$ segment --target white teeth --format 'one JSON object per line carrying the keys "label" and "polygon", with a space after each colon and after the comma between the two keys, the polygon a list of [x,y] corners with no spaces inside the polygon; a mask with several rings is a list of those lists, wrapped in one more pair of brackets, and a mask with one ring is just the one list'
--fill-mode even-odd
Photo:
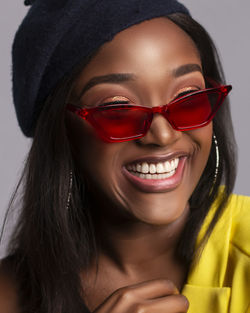
{"label": "white teeth", "polygon": [[145,174],[136,172],[132,174],[143,179],[157,180],[158,179],[165,179],[170,177],[174,175],[175,174],[175,170],[172,171],[168,173],[162,174]]}
{"label": "white teeth", "polygon": [[164,163],[158,163],[156,167],[157,174],[158,173],[164,173],[165,171],[163,164]]}
{"label": "white teeth", "polygon": [[164,163],[165,172],[170,172],[172,170],[171,163],[167,161],[165,162]]}
{"label": "white teeth", "polygon": [[175,168],[177,168],[179,163],[179,158],[176,158],[175,161]]}
{"label": "white teeth", "polygon": [[[170,161],[167,161],[163,163],[160,162],[156,164],[144,162],[141,165],[140,163],[127,165],[127,169],[134,172],[135,175],[135,173],[144,174],[148,174],[152,175],[156,174],[169,174],[176,170],[176,169],[178,166],[179,162],[179,158],[176,158]],[[159,179],[159,175],[156,176],[158,177],[154,179]]]}
{"label": "white teeth", "polygon": [[142,173],[148,173],[149,169],[149,167],[148,163],[144,162],[143,164],[142,162]]}
{"label": "white teeth", "polygon": [[149,168],[150,174],[155,174],[156,172],[156,166],[154,164],[150,164]]}
{"label": "white teeth", "polygon": [[141,172],[142,170],[142,166],[139,164],[136,165],[136,170],[137,172]]}

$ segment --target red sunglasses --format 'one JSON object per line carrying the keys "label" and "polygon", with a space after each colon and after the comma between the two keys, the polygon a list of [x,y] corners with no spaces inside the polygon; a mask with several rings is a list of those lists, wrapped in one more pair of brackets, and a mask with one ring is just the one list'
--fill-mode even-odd
{"label": "red sunglasses", "polygon": [[223,86],[196,91],[184,96],[178,98],[165,105],[156,107],[151,107],[131,105],[126,102],[112,103],[90,108],[84,108],[71,104],[67,104],[67,109],[81,117],[92,125],[103,140],[109,142],[122,142],[141,138],[145,136],[150,127],[155,113],[163,115],[175,130],[182,131],[186,131],[206,126],[212,120],[220,106],[232,88],[231,84]]}

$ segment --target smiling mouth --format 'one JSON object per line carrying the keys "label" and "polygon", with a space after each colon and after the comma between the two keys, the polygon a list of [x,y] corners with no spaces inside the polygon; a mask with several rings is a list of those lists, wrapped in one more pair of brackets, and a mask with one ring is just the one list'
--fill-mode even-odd
{"label": "smiling mouth", "polygon": [[183,178],[186,162],[188,158],[188,154],[180,154],[166,160],[160,160],[148,159],[148,161],[144,160],[139,160],[124,166],[122,171],[124,175],[131,184],[138,189],[144,192],[150,193],[153,192],[167,192],[176,189],[181,183]]}
{"label": "smiling mouth", "polygon": [[151,180],[159,180],[168,178],[172,177],[175,173],[177,168],[178,168],[179,162],[180,159],[178,157],[169,161],[154,163],[147,163],[147,162],[132,164],[127,165],[126,168],[129,172],[131,174],[142,179]]}

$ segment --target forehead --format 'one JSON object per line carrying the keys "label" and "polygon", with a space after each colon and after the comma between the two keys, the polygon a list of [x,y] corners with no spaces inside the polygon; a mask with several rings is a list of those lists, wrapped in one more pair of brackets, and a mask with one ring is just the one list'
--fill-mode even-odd
{"label": "forehead", "polygon": [[81,79],[82,83],[94,76],[105,75],[111,73],[133,73],[138,77],[155,73],[157,74],[170,72],[182,65],[189,64],[201,64],[199,53],[192,39],[178,26],[168,19],[164,18],[156,18],[133,26],[121,32],[114,37],[113,40],[103,45],[84,69]]}

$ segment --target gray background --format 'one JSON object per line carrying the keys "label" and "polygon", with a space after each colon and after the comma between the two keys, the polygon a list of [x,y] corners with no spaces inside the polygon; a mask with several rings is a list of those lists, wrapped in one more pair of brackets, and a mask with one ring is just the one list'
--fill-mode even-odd
{"label": "gray background", "polygon": [[[234,88],[231,94],[231,102],[233,119],[239,150],[238,176],[235,188],[235,192],[241,194],[250,195],[250,187],[248,181],[250,174],[250,145],[249,141],[250,133],[250,107],[249,94],[250,88],[249,83],[250,65],[250,41],[249,37],[250,29],[250,20],[249,16],[250,4],[249,0],[188,0],[183,1],[190,10],[194,18],[202,24],[208,30],[215,42],[221,56],[223,65],[228,83],[232,84]],[[11,44],[16,30],[27,10],[22,0],[6,1],[2,0],[0,4],[0,42],[1,48],[0,69],[0,95],[1,99],[0,114],[0,217],[1,223],[10,198],[21,172],[31,141],[25,138],[20,131],[16,121],[12,100],[11,91]],[[4,242],[0,250],[0,256],[4,256]]]}

